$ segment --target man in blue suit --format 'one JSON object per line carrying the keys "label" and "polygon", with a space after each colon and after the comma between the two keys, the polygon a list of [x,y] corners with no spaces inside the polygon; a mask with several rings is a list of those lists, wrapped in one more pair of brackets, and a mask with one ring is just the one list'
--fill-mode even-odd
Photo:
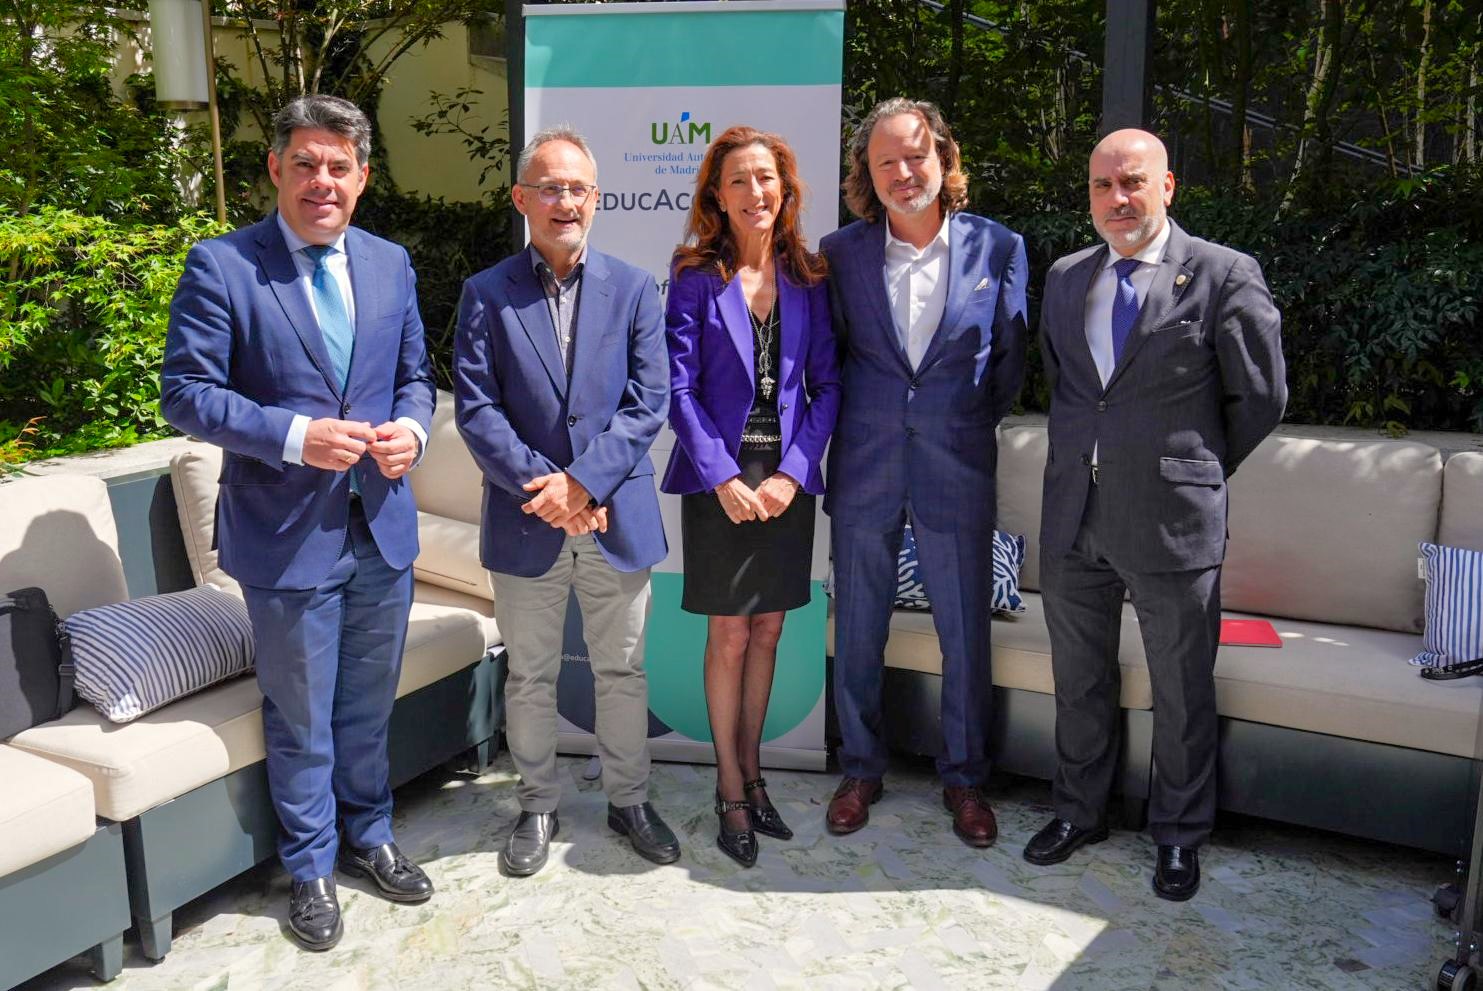
{"label": "man in blue suit", "polygon": [[435,401],[410,261],[405,249],[348,225],[369,173],[370,123],[354,105],[335,97],[309,96],[293,101],[278,114],[267,168],[277,191],[277,213],[256,224],[193,247],[172,303],[161,387],[163,413],[174,427],[224,448],[215,532],[221,567],[240,582],[254,630],[270,791],[281,826],[279,855],[292,880],[289,929],[306,949],[328,950],[343,934],[332,869],[371,878],[384,897],[401,902],[426,901],[433,889],[425,873],[401,854],[393,841],[386,739],[402,658],[418,543],[415,501],[405,476],[421,455]]}
{"label": "man in blue suit", "polygon": [[937,763],[955,833],[973,847],[989,846],[998,835],[994,814],[980,788],[989,772],[987,741],[991,684],[989,626],[995,508],[996,425],[1009,409],[1023,380],[1027,267],[1023,238],[993,221],[962,212],[968,200],[957,145],[937,107],[897,97],[875,106],[851,140],[851,170],[844,184],[847,201],[860,220],[824,238],[836,331],[842,347],[842,406],[831,446],[825,508],[832,518],[836,602],[834,693],[842,744],[838,755],[844,775],[827,811],[827,827],[839,835],[865,826],[871,804],[880,797],[887,756],[881,725],[883,659],[897,579],[897,560],[905,524],[910,520],[942,653],[941,720],[943,743]]}
{"label": "man in blue suit", "polygon": [[521,814],[500,855],[500,867],[511,876],[532,875],[544,865],[555,832],[562,783],[556,767],[558,678],[568,597],[575,589],[583,620],[596,694],[596,732],[611,829],[628,836],[637,853],[657,863],[671,863],[680,856],[679,842],[648,802],[647,685],[643,667],[644,633],[650,598],[649,569],[667,554],[649,451],[668,410],[669,376],[662,315],[652,276],[588,246],[587,237],[598,202],[595,161],[583,138],[563,126],[536,133],[518,158],[513,200],[530,225],[530,247],[467,280],[460,305],[454,367],[458,428],[485,477],[480,560],[493,574],[496,618],[510,658],[505,690],[508,744],[518,773]]}

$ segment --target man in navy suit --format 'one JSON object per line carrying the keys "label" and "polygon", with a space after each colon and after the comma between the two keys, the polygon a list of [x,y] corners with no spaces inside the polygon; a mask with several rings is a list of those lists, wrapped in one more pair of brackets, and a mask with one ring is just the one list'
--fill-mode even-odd
{"label": "man in navy suit", "polygon": [[577,592],[595,686],[597,739],[610,828],[628,837],[639,855],[666,864],[680,857],[679,842],[648,802],[648,692],[643,666],[645,625],[650,601],[649,569],[667,554],[649,450],[668,412],[669,374],[662,313],[651,275],[588,246],[587,237],[598,202],[595,161],[582,136],[565,127],[539,131],[519,155],[512,198],[530,226],[530,247],[467,280],[460,305],[454,367],[458,428],[485,477],[480,559],[493,576],[496,618],[510,658],[505,691],[509,748],[518,773],[521,813],[499,859],[506,874],[525,877],[541,869],[558,826],[557,689],[568,597]]}
{"label": "man in navy suit", "polygon": [[989,772],[987,734],[991,685],[989,626],[995,505],[996,425],[1009,409],[1023,380],[1027,259],[1022,238],[994,221],[962,212],[968,199],[957,146],[937,107],[897,97],[874,107],[850,143],[851,169],[845,183],[846,199],[860,220],[824,238],[836,331],[842,347],[842,406],[831,446],[825,509],[831,515],[836,583],[835,701],[842,742],[838,756],[845,776],[828,807],[827,827],[839,835],[865,826],[870,805],[880,797],[887,756],[880,723],[883,665],[904,526],[910,520],[942,653],[941,721],[943,740],[938,769],[956,835],[971,846],[989,846],[998,835],[994,814],[980,788]]}
{"label": "man in navy suit", "polygon": [[279,855],[292,880],[289,930],[308,949],[328,950],[343,934],[332,869],[371,878],[384,897],[401,902],[426,901],[433,889],[425,873],[401,854],[393,840],[386,738],[401,664],[418,545],[416,508],[406,474],[421,456],[435,401],[410,261],[405,249],[348,225],[369,173],[370,124],[353,104],[330,96],[295,99],[278,114],[267,168],[277,191],[277,213],[256,224],[193,247],[173,299],[161,384],[162,410],[172,426],[224,448],[215,533],[222,568],[240,582],[253,627],[270,790],[281,827]]}

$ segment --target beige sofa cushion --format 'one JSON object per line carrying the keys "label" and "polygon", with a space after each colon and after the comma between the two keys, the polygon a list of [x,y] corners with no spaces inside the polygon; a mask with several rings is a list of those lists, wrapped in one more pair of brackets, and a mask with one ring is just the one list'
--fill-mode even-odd
{"label": "beige sofa cushion", "polygon": [[440,389],[425,456],[409,477],[418,507],[424,512],[476,525],[481,522],[483,477],[457,430],[454,418],[454,396]]}
{"label": "beige sofa cushion", "polygon": [[1276,619],[1274,625],[1285,644],[1281,649],[1222,647],[1216,665],[1218,709],[1223,716],[1343,737],[1467,757],[1483,757],[1477,749],[1478,716],[1483,706],[1483,682],[1473,679],[1436,683],[1422,680],[1407,662],[1421,647],[1421,637],[1405,633]]}
{"label": "beige sofa cushion", "polygon": [[17,480],[0,484],[0,592],[33,585],[43,589],[59,615],[65,617],[80,610],[123,601],[129,597],[118,549],[118,537],[105,482],[90,476],[58,475]]}
{"label": "beige sofa cushion", "polygon": [[1040,534],[1044,471],[1048,452],[1048,432],[1042,424],[1006,427],[1000,434],[996,486],[998,505],[996,526],[1001,530],[1026,537],[1026,557],[1020,573],[1019,586],[1023,591],[1040,589],[1038,541]]}
{"label": "beige sofa cushion", "polygon": [[501,646],[503,642],[494,616],[492,599],[463,593],[419,580],[414,586],[414,602],[467,610],[479,620],[487,647],[492,648]]}
{"label": "beige sofa cushion", "polygon": [[220,568],[213,540],[219,476],[222,462],[222,450],[214,445],[198,443],[171,459],[171,482],[181,529],[194,580],[197,585],[209,583],[229,591],[237,591],[240,587],[235,579]]}
{"label": "beige sofa cushion", "polygon": [[1347,442],[1283,435],[1268,437],[1231,478],[1228,552],[1222,577],[1222,602],[1225,609],[1304,620],[1412,632],[1422,630],[1423,587],[1417,576],[1417,543],[1433,539],[1437,529],[1442,480],[1441,454],[1433,447],[1408,441]]}
{"label": "beige sofa cushion", "polygon": [[482,567],[479,556],[480,525],[420,511],[418,517],[419,554],[413,565],[417,580],[493,603],[494,594],[489,572]]}
{"label": "beige sofa cushion", "polygon": [[[239,678],[182,700],[123,725],[109,723],[90,707],[80,707],[61,719],[22,732],[11,740],[10,745],[71,767],[91,781],[98,816],[122,822],[264,757],[260,695],[254,678]],[[397,694],[399,698],[474,663],[485,653],[487,639],[477,616],[464,609],[414,602]]]}
{"label": "beige sofa cushion", "polygon": [[0,798],[0,878],[82,843],[95,831],[93,789],[87,778],[71,769],[9,746],[0,745],[0,780],[4,785]]}
{"label": "beige sofa cushion", "polygon": [[[1049,639],[1039,594],[1023,593],[1026,612],[1010,618],[996,616],[991,623],[992,663],[992,683],[997,686],[1050,694],[1054,692],[1050,661]],[[931,613],[897,610],[892,615],[885,655],[885,666],[937,675],[941,673],[942,657]],[[1137,620],[1130,606],[1124,608],[1122,630],[1121,683],[1120,704],[1125,708],[1146,710],[1152,707],[1152,697]],[[834,655],[834,619],[832,600],[826,635],[826,654]]]}
{"label": "beige sofa cushion", "polygon": [[1460,452],[1448,459],[1444,473],[1442,504],[1437,543],[1447,546],[1483,551],[1483,452]]}

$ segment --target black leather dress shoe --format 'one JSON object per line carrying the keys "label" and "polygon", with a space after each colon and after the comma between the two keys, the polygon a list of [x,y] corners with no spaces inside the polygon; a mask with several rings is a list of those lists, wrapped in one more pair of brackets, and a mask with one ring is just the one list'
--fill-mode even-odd
{"label": "black leather dress shoe", "polygon": [[356,877],[370,877],[384,897],[394,902],[413,903],[425,901],[433,894],[433,885],[424,871],[405,857],[393,842],[369,849],[362,849],[346,846],[339,848],[338,867],[345,874]]}
{"label": "black leather dress shoe", "polygon": [[669,864],[678,860],[681,852],[679,842],[672,830],[665,824],[648,801],[636,805],[621,807],[608,804],[608,825],[618,833],[628,836],[635,851],[648,860],[660,864]]}
{"label": "black leather dress shoe", "polygon": [[794,834],[771,803],[766,794],[766,780],[760,777],[744,783],[744,792],[749,795],[749,815],[754,832],[784,841],[791,840]]}
{"label": "black leather dress shoe", "polygon": [[1089,829],[1083,829],[1064,819],[1057,818],[1052,820],[1031,838],[1023,850],[1023,858],[1034,865],[1047,866],[1065,861],[1075,850],[1084,845],[1101,842],[1109,837],[1108,829],[1105,824]]}
{"label": "black leather dress shoe", "polygon": [[1160,897],[1172,901],[1184,901],[1190,899],[1198,890],[1200,883],[1200,873],[1198,859],[1198,848],[1167,845],[1159,845],[1157,853],[1157,860],[1153,883],[1154,892]]}
{"label": "black leather dress shoe", "polygon": [[325,951],[336,945],[343,935],[343,926],[333,878],[328,876],[292,884],[288,924],[291,933],[300,945],[311,951]]}
{"label": "black leather dress shoe", "polygon": [[559,825],[556,812],[538,813],[522,811],[498,859],[500,869],[509,876],[529,876],[540,870],[547,862],[550,840],[558,833]]}

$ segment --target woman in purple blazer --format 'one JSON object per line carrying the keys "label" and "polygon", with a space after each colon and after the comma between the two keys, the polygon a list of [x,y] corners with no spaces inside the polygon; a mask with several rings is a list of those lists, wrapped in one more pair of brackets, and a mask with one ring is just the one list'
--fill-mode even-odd
{"label": "woman in purple blazer", "polygon": [[703,677],[717,764],[718,847],[746,867],[756,862],[756,832],[786,840],[793,835],[768,798],[760,771],[760,745],[784,613],[809,602],[815,496],[824,492],[820,462],[839,409],[839,372],[821,256],[808,251],[799,225],[802,191],[795,156],[781,137],[735,126],[717,137],[700,166],[685,242],[674,254],[666,317],[672,386],[670,420],[678,440],[663,481],[663,491],[682,495],[683,609],[709,617]]}

